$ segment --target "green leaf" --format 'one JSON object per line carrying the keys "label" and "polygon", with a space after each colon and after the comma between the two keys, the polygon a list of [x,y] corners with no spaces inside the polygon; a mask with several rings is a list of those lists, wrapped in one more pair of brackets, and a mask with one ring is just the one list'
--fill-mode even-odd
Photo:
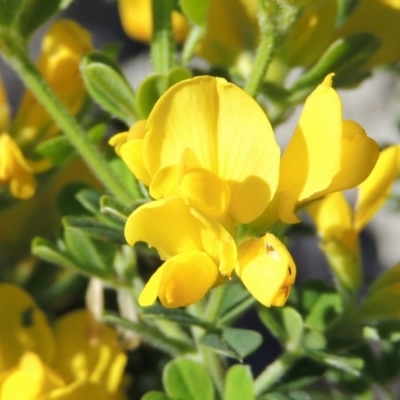
{"label": "green leaf", "polygon": [[62,267],[68,268],[75,271],[80,272],[80,267],[75,263],[73,259],[60,250],[55,244],[46,239],[39,237],[35,237],[32,242],[31,247],[32,254],[46,261]]}
{"label": "green leaf", "polygon": [[325,349],[326,345],[326,340],[325,336],[321,333],[308,327],[303,337],[303,345],[305,349],[310,350],[321,350]]}
{"label": "green leaf", "polygon": [[109,161],[110,166],[114,172],[119,178],[127,190],[131,193],[132,197],[132,201],[126,205],[131,206],[137,203],[137,201],[142,199],[143,196],[139,188],[139,185],[137,180],[133,174],[126,165],[121,158],[116,157]]}
{"label": "green leaf", "polygon": [[275,337],[280,340],[287,350],[291,351],[295,351],[300,348],[303,335],[303,321],[301,315],[293,308],[287,306],[279,309],[277,308],[259,308],[259,315],[261,320]]}
{"label": "green leaf", "polygon": [[[30,0],[27,4],[18,20],[18,29],[22,36],[26,37],[30,35],[43,24],[48,20],[61,9],[66,8],[73,0]],[[13,0],[8,3],[12,3],[16,0]]]}
{"label": "green leaf", "polygon": [[332,72],[336,73],[334,81],[335,87],[344,86],[353,79],[353,74],[357,72],[374,54],[379,47],[380,43],[380,39],[368,32],[360,32],[347,37],[336,40],[327,50],[315,65],[298,79],[292,87],[292,91],[297,91],[306,88],[313,88],[317,85],[322,82],[326,75]]}
{"label": "green leaf", "polygon": [[100,277],[105,278],[110,276],[112,272],[112,266],[113,256],[116,250],[115,246],[113,244],[102,241],[96,241],[90,238],[90,236],[79,228],[69,225],[71,221],[65,218],[62,220],[64,227],[64,238],[67,250],[72,256],[82,269],[89,273],[94,274]]}
{"label": "green leaf", "polygon": [[210,324],[206,321],[204,321],[191,315],[180,309],[167,309],[159,305],[154,305],[156,306],[149,307],[144,310],[143,318],[148,319],[163,319],[176,322],[180,325],[195,326],[199,326],[205,328],[209,328]]}
{"label": "green leaf", "polygon": [[173,400],[165,394],[166,393],[156,391],[152,391],[145,394],[145,395],[141,397],[141,400]]}
{"label": "green leaf", "polygon": [[105,54],[98,52],[92,52],[83,58],[81,64],[81,71],[87,89],[92,98],[103,108],[116,118],[119,119],[129,126],[137,119],[135,99],[133,91],[117,63]]}
{"label": "green leaf", "polygon": [[76,153],[75,149],[70,142],[70,140],[65,136],[63,135],[48,139],[36,146],[35,150],[44,157],[50,159],[55,166],[59,166],[64,164],[70,160]]}
{"label": "green leaf", "polygon": [[183,80],[193,77],[189,70],[181,67],[177,67],[170,70],[168,74],[160,74],[162,73],[153,74],[144,79],[138,87],[136,96],[138,112],[142,118],[147,118],[157,101],[166,90],[175,84]]}
{"label": "green leaf", "polygon": [[115,313],[111,312],[106,312],[103,316],[103,320],[113,325],[120,326],[129,330],[139,333],[143,341],[167,353],[174,357],[185,353],[192,352],[195,350],[192,346],[187,343],[173,338],[169,338],[155,328],[144,324],[132,321],[122,317]]}
{"label": "green leaf", "polygon": [[73,216],[68,216],[63,218],[63,223],[65,227],[75,228],[86,234],[89,237],[95,238],[105,242],[109,241],[108,242],[120,244],[127,244],[124,236],[123,229],[120,229],[106,225],[102,222],[95,219],[91,217]]}
{"label": "green leaf", "polygon": [[258,332],[250,330],[231,328],[221,328],[207,331],[201,338],[199,342],[203,345],[211,348],[215,351],[229,357],[235,358],[241,361],[248,355],[257,349],[262,344],[262,337]]}
{"label": "green leaf", "polygon": [[253,380],[251,372],[249,367],[244,365],[233,365],[228,371],[226,376],[225,387],[225,400],[255,400],[253,389]]}
{"label": "green leaf", "polygon": [[364,367],[364,362],[361,358],[357,357],[347,356],[339,356],[323,352],[313,351],[315,352],[308,352],[307,355],[314,360],[321,363],[338,370],[343,371],[355,376],[360,376],[360,370]]}
{"label": "green leaf", "polygon": [[0,27],[10,27],[17,19],[20,15],[23,9],[29,4],[29,0],[0,0]]}
{"label": "green leaf", "polygon": [[205,26],[207,21],[208,8],[209,2],[208,0],[181,0],[180,2],[181,8],[185,16],[194,24],[200,26]]}
{"label": "green leaf", "polygon": [[114,198],[106,195],[105,195],[100,198],[100,209],[101,213],[111,217],[116,221],[125,224],[128,218],[133,211],[138,207],[147,201],[139,201],[132,207],[127,207]]}
{"label": "green leaf", "polygon": [[203,365],[194,361],[183,358],[170,361],[165,367],[163,373],[163,381],[164,387],[169,397],[176,399],[195,400],[214,400],[214,393],[212,381],[207,371]]}

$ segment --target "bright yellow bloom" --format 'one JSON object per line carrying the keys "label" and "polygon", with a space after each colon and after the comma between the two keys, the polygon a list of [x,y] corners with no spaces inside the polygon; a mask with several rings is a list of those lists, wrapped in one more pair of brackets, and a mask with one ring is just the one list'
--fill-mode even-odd
{"label": "bright yellow bloom", "polygon": [[311,204],[307,209],[315,222],[322,241],[322,247],[328,258],[332,267],[342,283],[349,288],[358,288],[361,283],[361,271],[358,238],[360,232],[384,203],[389,195],[394,182],[400,172],[400,145],[389,147],[382,151],[374,168],[366,180],[358,186],[358,196],[354,210],[352,210],[341,192],[330,194],[322,200]]}
{"label": "bright yellow bloom", "polygon": [[126,356],[117,342],[117,334],[115,330],[94,320],[87,310],[82,310],[69,313],[57,321],[54,332],[49,327],[42,312],[38,308],[32,299],[20,288],[7,284],[0,284],[0,323],[2,327],[0,334],[0,399],[5,400],[45,400],[49,399],[76,400],[84,400],[91,398],[110,400],[121,400],[125,398],[120,388],[126,360]]}
{"label": "bright yellow bloom", "polygon": [[26,199],[34,195],[36,188],[36,182],[33,176],[34,173],[43,171],[49,168],[50,164],[48,160],[36,161],[38,162],[27,160],[24,156],[16,142],[7,134],[5,133],[0,134],[0,186],[9,183],[11,194],[15,197],[22,199]]}
{"label": "bright yellow bloom", "polygon": [[367,67],[373,67],[379,65],[397,62],[400,58],[400,48],[398,40],[400,36],[400,2],[397,0],[362,0],[357,3],[349,18],[337,33],[335,37],[343,37],[358,32],[369,32],[379,37],[382,41],[380,47],[376,53],[367,64]]}
{"label": "bright yellow bloom", "polygon": [[[39,70],[50,87],[73,115],[80,110],[86,97],[86,91],[80,74],[79,63],[84,54],[92,50],[92,45],[90,33],[71,20],[57,20],[49,29],[42,41],[41,53],[37,65]],[[58,131],[47,112],[38,102],[31,92],[26,91],[17,114],[13,122],[12,133],[21,142],[31,141],[38,138],[42,139],[53,135]]]}
{"label": "bright yellow bloom", "polygon": [[275,193],[278,182],[279,160],[280,152],[270,124],[263,111],[255,101],[242,90],[220,78],[203,76],[181,82],[169,89],[158,101],[146,122],[140,122],[132,128],[129,135],[121,135],[110,142],[117,146],[121,156],[136,176],[149,186],[152,197],[156,199],[178,195],[182,196],[186,202],[212,217],[221,220],[228,218],[241,223],[250,223],[262,213]]}
{"label": "bright yellow bloom", "polygon": [[368,137],[362,127],[355,122],[342,120],[342,106],[339,96],[332,87],[332,73],[314,91],[307,99],[295,131],[281,159],[280,172],[280,178],[275,201],[278,205],[278,214],[281,221],[288,223],[299,222],[295,212],[309,203],[330,193],[355,187],[367,178],[374,166],[379,154],[379,149],[376,143]]}
{"label": "bright yellow bloom", "polygon": [[[151,42],[153,31],[152,6],[152,0],[119,0],[118,3],[120,16],[123,28],[127,35],[136,40],[147,43]],[[179,13],[173,10],[172,17],[172,22],[175,40],[180,43],[184,41],[189,31],[189,26],[185,18]]]}

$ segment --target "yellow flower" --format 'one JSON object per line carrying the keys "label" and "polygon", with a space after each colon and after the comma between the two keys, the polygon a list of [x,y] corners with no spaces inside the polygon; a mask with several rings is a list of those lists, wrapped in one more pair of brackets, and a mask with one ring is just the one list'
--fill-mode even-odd
{"label": "yellow flower", "polygon": [[212,217],[222,221],[228,219],[227,226],[232,222],[249,223],[259,216],[267,206],[274,194],[278,183],[279,160],[280,152],[270,124],[265,114],[255,101],[242,90],[220,78],[203,76],[181,82],[169,89],[158,101],[146,122],[141,121],[133,127],[128,135],[122,135],[112,140],[111,144],[117,145],[122,158],[136,176],[149,186],[151,196],[156,199],[178,195],[182,196],[186,202]]}
{"label": "yellow flower", "polygon": [[315,222],[322,241],[322,247],[336,275],[344,286],[351,289],[357,289],[361,283],[361,271],[358,238],[360,232],[384,203],[389,195],[394,182],[400,172],[400,145],[389,147],[382,151],[376,164],[368,178],[358,186],[358,195],[354,210],[351,209],[342,192],[330,194],[323,199],[310,205],[308,211]]}
{"label": "yellow flower", "polygon": [[[147,43],[151,42],[153,31],[152,8],[152,4],[151,0],[119,0],[118,3],[120,16],[123,28],[128,36],[129,36],[133,39]],[[189,31],[189,26],[186,20],[180,13],[173,11],[172,16],[172,22],[175,40],[180,43],[184,41]]]}
{"label": "yellow flower", "polygon": [[284,59],[290,66],[307,66],[311,64],[325,51],[331,40],[334,30],[337,11],[337,2],[334,0],[321,0],[306,8],[302,13],[292,28],[287,37],[282,48],[278,50],[278,55]]}
{"label": "yellow flower", "polygon": [[57,321],[53,333],[46,321],[45,317],[28,294],[18,287],[8,284],[0,284],[0,323],[2,327],[0,331],[0,399],[5,400],[45,400],[49,399],[76,400],[84,400],[91,398],[110,400],[121,400],[125,398],[120,388],[126,360],[126,356],[117,342],[117,335],[115,330],[94,320],[88,311],[82,310],[69,313]]}
{"label": "yellow flower", "polygon": [[[92,49],[91,37],[88,31],[84,29],[74,22],[69,20],[58,20],[52,24],[42,41],[41,53],[37,65],[39,70],[48,84],[73,115],[80,110],[86,97],[86,93],[79,69],[79,64],[83,55]],[[38,138],[43,139],[55,134],[58,130],[45,109],[41,106],[31,92],[26,90],[11,130],[13,135],[20,143],[31,141]]]}
{"label": "yellow flower", "polygon": [[44,314],[37,306],[31,297],[21,289],[16,286],[2,283],[0,289],[0,375],[8,369],[15,366],[23,354],[28,351],[35,352],[47,364],[54,356],[54,341],[52,333]]}
{"label": "yellow flower", "polygon": [[[342,120],[342,106],[339,96],[332,87],[332,73],[314,91],[307,99],[295,131],[282,157],[280,167],[280,178],[274,205],[280,220],[287,223],[299,222],[295,212],[313,201],[331,193],[355,187],[367,178],[374,166],[379,154],[379,149],[376,143],[368,137],[362,127],[355,122]],[[272,211],[267,209],[261,219],[272,218],[267,214]]]}
{"label": "yellow flower", "polygon": [[22,199],[26,199],[34,195],[36,190],[36,182],[33,176],[34,173],[43,171],[49,168],[50,164],[49,160],[35,161],[31,161],[26,159],[16,142],[7,134],[5,133],[0,134],[0,185],[3,185],[9,182],[11,194],[15,197]]}
{"label": "yellow flower", "polygon": [[376,54],[371,58],[367,64],[368,67],[373,67],[379,65],[397,62],[400,58],[400,47],[397,39],[400,35],[400,2],[397,0],[364,0],[358,2],[350,16],[336,34],[336,37],[343,37],[358,32],[369,32],[380,38],[382,42]]}
{"label": "yellow flower", "polygon": [[251,51],[255,49],[258,42],[259,31],[257,17],[257,0],[210,0],[208,8],[205,29],[205,34],[198,47],[197,53],[202,56],[214,65],[232,66],[236,63],[241,54],[247,51]]}

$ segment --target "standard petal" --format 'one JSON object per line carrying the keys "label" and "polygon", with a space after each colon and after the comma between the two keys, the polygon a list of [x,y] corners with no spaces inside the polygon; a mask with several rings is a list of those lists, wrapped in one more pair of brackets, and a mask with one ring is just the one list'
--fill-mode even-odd
{"label": "standard petal", "polygon": [[218,268],[214,261],[205,253],[197,251],[193,251],[180,254],[166,261],[163,265],[159,289],[159,298],[164,307],[170,308],[183,307],[201,300],[217,281],[219,275]]}
{"label": "standard petal", "polygon": [[144,149],[144,156],[147,169],[152,176],[162,167],[179,164],[181,156],[186,149],[192,149],[201,166],[215,174],[227,182],[231,190],[231,200],[229,212],[240,222],[246,223],[257,217],[266,208],[276,189],[278,178],[279,152],[269,121],[257,103],[242,90],[220,78],[199,77],[176,84],[160,98],[149,117]]}
{"label": "standard petal", "polygon": [[278,192],[280,197],[279,202],[279,215],[281,220],[288,223],[299,222],[294,213],[294,208],[297,202],[304,200],[328,187],[334,177],[340,169],[341,146],[342,136],[342,108],[339,96],[331,86],[333,74],[329,74],[325,79],[307,99],[296,130],[282,157]]}
{"label": "standard petal", "polygon": [[374,168],[368,178],[358,186],[358,197],[355,209],[355,228],[359,231],[369,222],[372,217],[384,203],[390,194],[391,189],[393,184],[400,172],[400,145],[389,147],[382,151]]}
{"label": "standard petal", "polygon": [[198,212],[185,204],[181,198],[169,198],[148,203],[140,207],[130,215],[125,226],[125,236],[128,243],[132,245],[139,241],[143,241],[156,248],[163,259],[167,259],[176,255],[190,251],[201,251],[207,253],[221,269],[222,274],[227,275],[233,270],[236,260],[236,247],[232,237],[221,225]]}
{"label": "standard petal", "polygon": [[273,234],[268,234],[263,237],[258,239],[251,239],[243,243],[239,249],[239,260],[236,268],[236,272],[243,283],[249,291],[259,302],[268,307],[272,305],[277,306],[283,306],[289,295],[291,286],[294,282],[296,274],[296,267],[290,254],[286,248]]}

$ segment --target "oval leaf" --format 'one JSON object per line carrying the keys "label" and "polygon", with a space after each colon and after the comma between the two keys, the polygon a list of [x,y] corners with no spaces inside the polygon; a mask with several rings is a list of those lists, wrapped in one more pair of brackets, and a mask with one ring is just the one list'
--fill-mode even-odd
{"label": "oval leaf", "polygon": [[175,399],[196,400],[214,400],[214,393],[212,381],[207,371],[204,366],[194,361],[183,358],[170,361],[164,369],[163,376],[163,382],[167,395]]}
{"label": "oval leaf", "polygon": [[249,366],[239,365],[235,365],[229,369],[226,376],[225,389],[225,400],[255,400],[253,389],[253,381],[251,372]]}

